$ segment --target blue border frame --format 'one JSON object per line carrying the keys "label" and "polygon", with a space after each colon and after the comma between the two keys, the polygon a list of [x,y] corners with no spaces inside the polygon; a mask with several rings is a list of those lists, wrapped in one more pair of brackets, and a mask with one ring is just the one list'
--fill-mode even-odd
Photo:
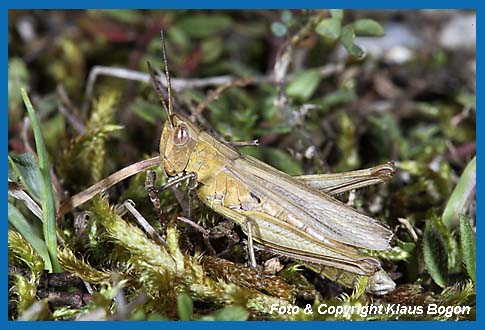
{"label": "blue border frame", "polygon": [[29,9],[55,9],[62,8],[66,9],[97,8],[131,8],[146,9],[150,8],[179,9],[187,8],[194,9],[253,9],[302,8],[377,8],[382,9],[386,8],[393,9],[400,8],[404,9],[421,8],[435,9],[442,8],[465,8],[470,9],[477,8],[479,0],[474,1],[470,0],[456,1],[458,0],[430,0],[424,1],[414,0],[404,1],[400,0],[391,2],[380,0],[368,0],[364,1],[352,0],[339,1],[333,0],[322,1],[308,0],[290,1],[292,0],[248,0],[244,1],[210,0],[203,1],[189,0],[165,1],[147,0],[140,0],[136,1],[136,7],[129,3],[122,3],[118,0],[106,0],[98,1],[94,0],[76,1],[70,1],[66,8],[66,2],[55,0],[44,1],[41,3],[30,0],[17,0],[15,4],[7,4],[6,8]]}
{"label": "blue border frame", "polygon": [[[8,44],[8,9],[51,9],[114,8],[153,8],[176,9],[190,8],[195,9],[236,9],[291,8],[324,8],[413,9],[421,8],[426,9],[451,8],[476,9],[477,21],[482,17],[482,6],[479,0],[435,0],[421,1],[417,0],[397,1],[369,0],[331,1],[300,0],[296,1],[284,0],[231,0],[208,0],[204,1],[188,0],[179,0],[167,2],[148,0],[128,1],[123,3],[119,0],[81,0],[69,1],[49,0],[41,2],[30,0],[19,0],[14,3],[8,3],[1,1],[0,22],[4,22],[4,28],[1,32],[1,40],[3,45]],[[143,326],[157,327],[164,326],[174,329],[197,328],[203,328],[222,329],[228,326],[235,328],[245,328],[249,326],[258,328],[269,327],[282,328],[315,329],[320,327],[331,328],[339,327],[384,329],[390,326],[403,329],[412,326],[446,329],[455,328],[471,329],[484,328],[484,319],[477,311],[477,321],[453,322],[441,322],[427,321],[410,323],[405,321],[387,322],[324,322],[285,322],[273,321],[269,323],[263,322],[234,322],[230,324],[218,322],[197,322],[143,323]],[[33,326],[40,330],[52,327],[70,327],[86,329],[93,326],[93,322],[36,322],[35,325],[28,322],[8,322],[7,281],[8,268],[7,241],[6,237],[7,229],[7,204],[3,202],[0,206],[3,216],[2,227],[3,241],[3,248],[0,253],[1,262],[6,270],[3,277],[5,288],[4,295],[0,304],[2,312],[0,324],[10,328],[26,329]],[[4,136],[2,147],[8,154],[8,122],[7,117],[8,101],[7,86],[3,86],[2,93],[5,107],[1,114],[0,129]],[[477,24],[477,35],[477,67],[477,95],[482,95],[481,82],[483,50],[480,46],[481,24]],[[106,329],[139,327],[141,322],[104,322],[95,324]],[[481,270],[482,253],[481,232],[477,232],[477,278],[480,278]],[[1,73],[4,78],[3,82],[7,85],[8,65],[8,52],[1,53]],[[477,283],[477,307],[483,306],[482,284]],[[0,166],[3,182],[7,181],[7,159]],[[477,153],[481,153],[483,135],[478,129],[477,136]],[[481,185],[481,176],[477,174],[477,201],[481,199],[482,192]],[[483,116],[478,109],[477,114],[477,127],[483,122]],[[482,214],[481,208],[477,206],[477,222],[479,222]],[[479,110],[482,103],[482,97],[477,97],[477,104]],[[7,200],[7,189],[2,191],[3,201]],[[477,173],[481,164],[479,156]],[[482,224],[477,224],[478,229]]]}

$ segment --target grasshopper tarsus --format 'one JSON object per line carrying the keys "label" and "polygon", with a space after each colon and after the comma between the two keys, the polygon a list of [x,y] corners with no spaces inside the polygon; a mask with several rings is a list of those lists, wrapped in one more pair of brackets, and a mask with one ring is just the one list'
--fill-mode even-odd
{"label": "grasshopper tarsus", "polygon": [[188,174],[187,177],[188,182],[187,187],[189,191],[192,191],[196,189],[198,185],[197,177],[197,173],[196,172],[192,172]]}

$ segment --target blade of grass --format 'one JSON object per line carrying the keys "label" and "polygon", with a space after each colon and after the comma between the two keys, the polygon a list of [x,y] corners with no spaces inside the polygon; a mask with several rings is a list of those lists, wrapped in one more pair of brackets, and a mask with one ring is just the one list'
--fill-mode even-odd
{"label": "blade of grass", "polygon": [[475,190],[476,180],[476,155],[468,164],[465,169],[451,195],[443,213],[442,218],[442,222],[450,229],[456,229],[459,225],[459,214],[464,213],[464,209],[469,202]]}
{"label": "blade of grass", "polygon": [[23,183],[35,201],[40,202],[42,198],[41,195],[41,176],[40,172],[39,167],[35,159],[33,154],[28,152],[20,155],[9,155],[8,159],[13,169],[16,173],[21,179]]}
{"label": "blade of grass", "polygon": [[39,159],[39,168],[41,173],[42,208],[44,220],[43,226],[44,238],[51,260],[54,272],[62,272],[62,269],[58,261],[57,256],[56,218],[56,214],[54,196],[50,172],[50,164],[41,130],[40,124],[37,118],[33,107],[25,89],[21,90],[23,100],[27,110],[31,123],[33,129],[37,152]]}
{"label": "blade of grass", "polygon": [[191,320],[192,319],[193,309],[193,302],[191,297],[186,293],[185,292],[181,292],[178,296],[177,298],[177,302],[178,312],[180,320],[185,321]]}
{"label": "blade of grass", "polygon": [[22,186],[9,180],[8,185],[8,195],[18,200],[22,201],[29,210],[42,222],[43,222],[42,210],[38,204],[24,191]]}
{"label": "blade of grass", "polygon": [[14,206],[8,202],[8,220],[11,225],[21,234],[26,241],[28,241],[43,260],[45,269],[49,270],[49,272],[52,272],[52,265],[48,251],[45,242],[34,233],[30,225],[19,210]]}
{"label": "blade of grass", "polygon": [[476,284],[476,238],[475,233],[472,228],[470,224],[470,220],[464,215],[460,215],[460,238],[462,254],[466,269],[472,281]]}
{"label": "blade of grass", "polygon": [[425,228],[423,240],[423,255],[426,268],[434,282],[443,288],[447,286],[448,272],[448,251],[446,242],[437,228],[434,219],[428,219]]}

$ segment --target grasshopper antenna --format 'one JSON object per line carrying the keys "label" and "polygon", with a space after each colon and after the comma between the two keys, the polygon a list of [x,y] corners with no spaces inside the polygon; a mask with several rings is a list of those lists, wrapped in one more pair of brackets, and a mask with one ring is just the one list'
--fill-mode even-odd
{"label": "grasshopper antenna", "polygon": [[156,77],[156,73],[151,64],[148,60],[147,63],[149,70],[152,84],[156,91],[160,101],[168,115],[168,120],[171,124],[172,128],[173,127],[173,123],[172,123],[169,109],[165,101],[160,82],[158,81]]}
{"label": "grasshopper antenna", "polygon": [[159,32],[161,33],[162,47],[162,53],[164,64],[165,70],[166,80],[168,95],[168,112],[169,116],[173,115],[173,107],[172,92],[170,74],[169,74],[167,58],[166,53],[166,44],[163,29]]}
{"label": "grasshopper antenna", "polygon": [[162,46],[162,52],[164,63],[165,68],[166,82],[168,94],[168,106],[165,100],[163,90],[162,92],[162,87],[159,81],[156,77],[156,72],[148,60],[147,63],[149,70],[152,84],[156,91],[160,101],[164,108],[167,113],[169,123],[174,127],[172,120],[173,110],[172,91],[171,86],[171,82],[169,73],[168,68],[166,53],[165,40],[164,35],[162,30],[161,32]]}

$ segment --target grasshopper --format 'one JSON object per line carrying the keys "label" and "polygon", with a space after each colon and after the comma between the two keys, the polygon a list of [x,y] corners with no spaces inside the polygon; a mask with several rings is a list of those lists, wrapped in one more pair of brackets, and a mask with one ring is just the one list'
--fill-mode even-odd
{"label": "grasshopper", "polygon": [[[185,116],[174,112],[170,79],[166,58],[165,43],[162,32],[162,47],[168,95],[168,105],[154,72],[149,64],[153,84],[167,113],[167,119],[161,132],[159,156],[135,163],[113,174],[63,202],[58,211],[59,217],[90,199],[96,194],[131,176],[154,166],[161,166],[170,180],[164,188],[186,180],[191,180],[191,186],[200,200],[210,208],[239,225],[248,237],[248,249],[251,265],[256,268],[254,241],[263,246],[265,250],[303,263],[313,270],[348,287],[352,287],[360,275],[369,277],[366,290],[375,294],[384,294],[394,290],[395,284],[381,266],[379,260],[365,255],[358,249],[365,249],[381,251],[389,249],[393,233],[388,227],[377,220],[360,213],[333,197],[338,194],[389,180],[395,174],[395,167],[392,162],[367,169],[335,174],[307,175],[293,177],[247,155],[241,154],[236,147],[207,133]],[[151,193],[161,191],[155,188]]]}
{"label": "grasshopper", "polygon": [[380,294],[390,292],[396,285],[381,268],[379,260],[365,255],[358,249],[365,249],[381,251],[390,249],[390,241],[393,235],[392,231],[379,221],[360,213],[331,196],[343,192],[389,179],[396,170],[391,162],[368,170],[355,171],[344,174],[316,175],[293,177],[241,152],[237,148],[203,130],[187,117],[174,112],[169,74],[167,66],[165,44],[162,33],[162,45],[169,102],[164,101],[160,86],[156,83],[155,74],[151,66],[152,81],[168,116],[161,133],[159,153],[160,163],[170,181],[176,180],[191,179],[197,197],[211,209],[238,224],[248,237],[248,250],[251,265],[255,267],[254,241],[275,253],[307,264],[311,268],[347,285],[352,285],[359,275],[371,277],[366,290]]}

